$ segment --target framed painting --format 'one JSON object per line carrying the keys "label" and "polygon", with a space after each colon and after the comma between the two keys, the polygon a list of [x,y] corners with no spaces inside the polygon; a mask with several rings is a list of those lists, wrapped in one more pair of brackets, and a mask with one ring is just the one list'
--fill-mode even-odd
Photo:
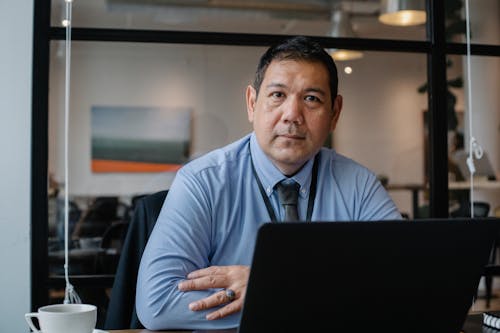
{"label": "framed painting", "polygon": [[97,173],[120,172],[175,172],[188,160],[190,152],[191,122],[192,109],[186,108],[136,107],[109,106],[92,106],[91,111],[91,171]]}

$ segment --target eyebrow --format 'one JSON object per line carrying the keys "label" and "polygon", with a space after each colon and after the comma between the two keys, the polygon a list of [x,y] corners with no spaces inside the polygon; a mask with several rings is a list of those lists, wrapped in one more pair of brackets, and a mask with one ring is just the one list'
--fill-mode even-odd
{"label": "eyebrow", "polygon": [[274,88],[276,87],[280,88],[284,88],[288,87],[284,84],[280,83],[271,83],[267,85],[266,88]]}
{"label": "eyebrow", "polygon": [[323,89],[317,88],[309,88],[304,91],[309,92],[315,92],[323,96],[327,95],[326,94],[326,93]]}
{"label": "eyebrow", "polygon": [[[324,96],[326,95],[326,93],[323,89],[319,88],[312,87],[310,88],[305,89],[306,92],[314,92]],[[266,88],[287,88],[287,85],[286,85],[282,83],[271,83],[267,85],[266,84]]]}

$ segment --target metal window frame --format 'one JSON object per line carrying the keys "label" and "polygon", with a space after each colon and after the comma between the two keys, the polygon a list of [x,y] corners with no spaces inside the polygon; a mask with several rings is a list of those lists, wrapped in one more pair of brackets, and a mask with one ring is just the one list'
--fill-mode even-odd
{"label": "metal window frame", "polygon": [[[458,43],[445,43],[444,0],[427,0],[427,12],[429,16],[427,23],[428,41],[418,41],[352,38],[336,38],[312,36],[326,48],[344,48],[360,50],[390,52],[406,52],[427,54],[428,61],[427,72],[429,87],[428,97],[430,149],[429,155],[430,165],[429,185],[430,193],[430,217],[448,218],[448,196],[447,127],[446,113],[435,110],[446,110],[446,54],[462,55],[466,53],[466,45]],[[48,288],[60,285],[61,281],[48,278],[48,202],[47,198],[48,146],[48,109],[50,44],[51,40],[61,40],[65,38],[64,28],[50,27],[51,0],[34,0],[34,16],[32,107],[31,216],[32,244],[31,253],[31,302],[33,311],[48,302]],[[267,46],[288,36],[267,34],[219,33],[209,32],[108,29],[89,28],[72,28],[72,40],[85,41],[104,41],[121,42],[199,44],[246,46]],[[473,44],[470,51],[474,55],[500,57],[500,46],[494,45]],[[112,278],[86,277],[82,283],[86,285],[111,285]]]}

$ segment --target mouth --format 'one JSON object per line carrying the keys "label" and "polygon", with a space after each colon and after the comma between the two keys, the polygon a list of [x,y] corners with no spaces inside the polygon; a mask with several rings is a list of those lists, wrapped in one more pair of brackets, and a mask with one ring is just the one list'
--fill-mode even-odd
{"label": "mouth", "polygon": [[284,134],[280,134],[276,136],[281,138],[291,140],[305,140],[305,135],[295,134],[291,134],[288,133]]}

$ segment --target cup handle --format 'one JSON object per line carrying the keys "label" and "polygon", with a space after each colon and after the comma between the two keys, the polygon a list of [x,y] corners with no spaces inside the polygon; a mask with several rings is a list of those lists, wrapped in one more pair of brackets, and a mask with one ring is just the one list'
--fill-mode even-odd
{"label": "cup handle", "polygon": [[37,329],[33,323],[32,318],[33,317],[37,317],[38,319],[38,313],[34,312],[36,313],[27,313],[25,314],[25,318],[29,326],[32,330],[34,332],[41,332],[41,331]]}

